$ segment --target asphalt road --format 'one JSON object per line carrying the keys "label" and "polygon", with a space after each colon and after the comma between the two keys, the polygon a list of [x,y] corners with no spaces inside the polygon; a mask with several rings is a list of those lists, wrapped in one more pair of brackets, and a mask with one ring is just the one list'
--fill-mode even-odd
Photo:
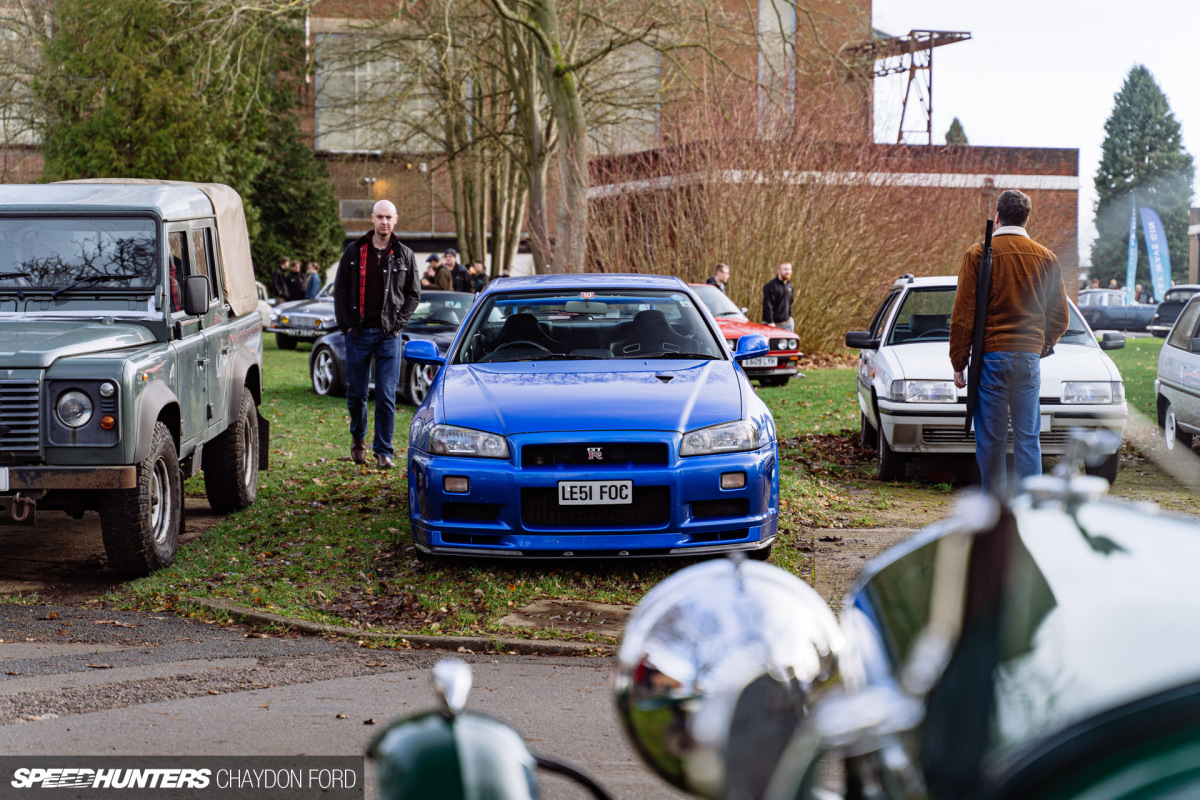
{"label": "asphalt road", "polygon": [[[244,627],[203,624],[168,615],[5,604],[0,611],[0,755],[359,755],[390,720],[434,707],[428,669],[447,653],[370,650],[350,643],[298,636],[263,638]],[[492,657],[464,654],[476,676],[468,707],[512,723],[536,752],[582,767],[619,798],[680,798],[639,763],[621,735],[609,693],[609,658]],[[543,782],[544,798],[572,798],[589,796],[553,775]]]}

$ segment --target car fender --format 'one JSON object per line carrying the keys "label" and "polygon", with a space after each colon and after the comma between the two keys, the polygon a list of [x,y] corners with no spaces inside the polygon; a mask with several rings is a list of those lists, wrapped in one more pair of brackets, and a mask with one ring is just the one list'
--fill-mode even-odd
{"label": "car fender", "polygon": [[231,422],[231,416],[240,405],[240,399],[244,388],[249,388],[257,406],[261,401],[261,372],[259,363],[253,354],[246,348],[240,348],[233,354],[229,370],[230,379],[226,395],[225,409],[227,422]]}
{"label": "car fender", "polygon": [[180,406],[177,396],[164,382],[150,383],[137,399],[136,421],[137,419],[136,440],[133,463],[140,463],[148,456],[156,423],[163,415],[164,409],[169,411],[164,420],[170,429],[178,452],[180,441]]}

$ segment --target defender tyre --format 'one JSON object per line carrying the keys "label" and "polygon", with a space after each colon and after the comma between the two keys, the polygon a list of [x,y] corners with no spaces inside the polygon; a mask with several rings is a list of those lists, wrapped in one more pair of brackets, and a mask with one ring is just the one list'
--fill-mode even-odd
{"label": "defender tyre", "polygon": [[183,499],[182,480],[176,449],[170,432],[164,423],[160,421],[155,424],[149,453],[137,467],[137,484],[136,488],[113,491],[100,509],[102,537],[111,570],[124,577],[141,577],[172,563],[178,547],[182,524]]}
{"label": "defender tyre", "polygon": [[229,427],[205,446],[203,468],[206,495],[212,508],[219,513],[228,513],[246,508],[253,503],[257,496],[259,435],[253,396],[248,389],[243,389],[237,417]]}

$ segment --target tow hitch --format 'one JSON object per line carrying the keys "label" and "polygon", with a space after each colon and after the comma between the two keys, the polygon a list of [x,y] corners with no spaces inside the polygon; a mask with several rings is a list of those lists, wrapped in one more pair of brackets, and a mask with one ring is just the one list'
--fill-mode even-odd
{"label": "tow hitch", "polygon": [[31,525],[36,521],[36,499],[17,493],[11,496],[0,497],[0,524],[14,524]]}

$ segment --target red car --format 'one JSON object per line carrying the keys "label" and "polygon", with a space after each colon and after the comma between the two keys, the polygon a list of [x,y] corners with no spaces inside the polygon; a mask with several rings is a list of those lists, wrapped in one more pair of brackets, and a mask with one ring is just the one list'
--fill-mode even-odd
{"label": "red car", "polygon": [[710,284],[690,284],[692,288],[714,317],[732,351],[741,335],[753,333],[765,336],[770,344],[770,352],[765,356],[740,362],[748,378],[757,380],[762,387],[785,386],[792,377],[798,375],[798,360],[802,354],[798,349],[799,343],[794,333],[749,321],[741,309],[718,288]]}

